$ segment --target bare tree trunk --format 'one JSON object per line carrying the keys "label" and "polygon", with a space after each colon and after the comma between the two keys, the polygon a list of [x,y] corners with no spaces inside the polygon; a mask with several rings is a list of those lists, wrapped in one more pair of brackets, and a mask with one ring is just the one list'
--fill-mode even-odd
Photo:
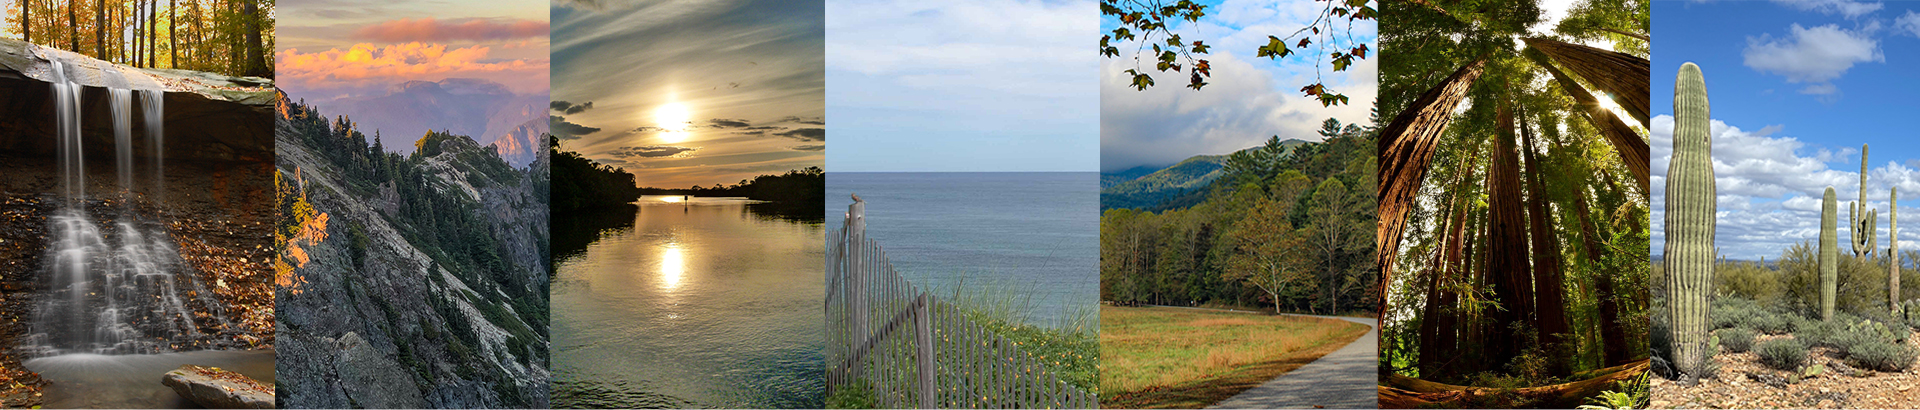
{"label": "bare tree trunk", "polygon": [[67,5],[68,19],[68,23],[66,27],[69,34],[69,39],[68,50],[79,53],[76,10],[76,3],[69,1]]}
{"label": "bare tree trunk", "polygon": [[[1564,342],[1571,329],[1566,312],[1564,278],[1557,239],[1551,226],[1555,226],[1547,205],[1546,190],[1540,178],[1544,170],[1537,160],[1534,139],[1529,127],[1523,119],[1520,124],[1524,144],[1523,157],[1529,192],[1527,196],[1532,234],[1534,284],[1537,301],[1536,313],[1539,319],[1538,339],[1544,346],[1555,347]],[[1566,360],[1552,361],[1555,375],[1567,373]],[[1549,357],[1560,357],[1549,352]]]}
{"label": "bare tree trunk", "polygon": [[258,11],[257,0],[243,0],[244,11],[247,16],[246,24],[247,55],[249,68],[247,76],[272,77],[272,68],[267,66],[265,59],[265,53],[260,22],[261,17]]}
{"label": "bare tree trunk", "polygon": [[[1406,228],[1406,217],[1412,206],[1432,157],[1435,146],[1451,120],[1454,109],[1465,97],[1472,84],[1482,72],[1486,60],[1483,56],[1459,69],[1435,87],[1425,92],[1381,131],[1378,147],[1380,157],[1378,178],[1379,218],[1377,235],[1376,262],[1381,272],[1378,287],[1381,295],[1386,295],[1397,257],[1399,244]],[[1377,312],[1387,312],[1386,297],[1381,297]]]}
{"label": "bare tree trunk", "polygon": [[1637,178],[1641,192],[1648,193],[1650,176],[1649,164],[1650,150],[1647,141],[1635,132],[1610,111],[1601,107],[1593,95],[1559,70],[1547,60],[1547,55],[1530,51],[1526,55],[1555,77],[1563,90],[1582,108],[1581,112],[1615,149],[1623,163]]}
{"label": "bare tree trunk", "polygon": [[169,49],[170,53],[169,68],[179,69],[178,33],[177,32],[180,25],[178,21],[177,4],[177,0],[169,0],[169,22],[168,26],[169,38]]}
{"label": "bare tree trunk", "polygon": [[147,2],[147,53],[147,67],[152,68],[157,68],[157,27],[157,0],[151,0]]}
{"label": "bare tree trunk", "polygon": [[199,58],[195,58],[194,53],[190,50],[189,55],[189,59],[198,62],[193,65],[194,69],[201,69],[205,68],[204,59],[210,56],[206,49],[205,26],[204,24],[205,16],[200,5],[200,0],[189,0],[193,10],[192,14],[194,19],[193,28],[193,40],[191,44],[195,45],[195,50],[199,50]]}
{"label": "bare tree trunk", "polygon": [[132,36],[129,40],[132,44],[132,65],[138,67],[143,67],[143,57],[145,56],[142,42],[144,26],[144,11],[140,1],[135,1],[132,7],[132,23],[133,27]]}
{"label": "bare tree trunk", "polygon": [[31,31],[31,26],[30,11],[32,4],[32,0],[21,0],[22,4],[21,9],[21,17],[20,17],[22,37],[23,41],[30,43],[32,42]]}
{"label": "bare tree trunk", "polygon": [[104,60],[108,60],[105,41],[107,32],[105,8],[106,4],[105,0],[96,0],[96,9],[95,38],[96,42],[95,57]]}
{"label": "bare tree trunk", "polygon": [[1649,127],[1649,85],[1650,61],[1637,56],[1544,38],[1523,38],[1529,48],[1539,50],[1583,79],[1611,95],[1615,102],[1641,123],[1643,127]]}

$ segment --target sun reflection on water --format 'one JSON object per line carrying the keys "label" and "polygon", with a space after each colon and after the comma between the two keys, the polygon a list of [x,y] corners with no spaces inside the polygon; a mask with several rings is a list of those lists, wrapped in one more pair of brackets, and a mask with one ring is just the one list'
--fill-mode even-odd
{"label": "sun reflection on water", "polygon": [[679,287],[685,268],[683,251],[678,243],[669,243],[663,250],[660,265],[661,287],[666,290],[673,290]]}

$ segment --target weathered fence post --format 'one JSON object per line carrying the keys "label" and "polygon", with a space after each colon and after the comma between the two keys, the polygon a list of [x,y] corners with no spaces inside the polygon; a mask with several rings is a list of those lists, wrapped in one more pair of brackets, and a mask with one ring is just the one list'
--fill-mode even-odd
{"label": "weathered fence post", "polygon": [[932,328],[933,302],[928,293],[920,293],[914,305],[916,327],[917,359],[916,367],[919,384],[919,392],[920,408],[927,409],[939,408],[938,404],[935,399],[936,386],[934,381],[935,367]]}
{"label": "weathered fence post", "polygon": [[[868,328],[867,295],[868,279],[866,262],[867,258],[864,235],[864,201],[857,200],[850,205],[846,216],[842,239],[845,253],[842,259],[847,276],[843,282],[847,287],[846,297],[849,303],[850,340],[857,345],[866,341],[869,337]],[[848,382],[859,380],[864,366],[855,362],[849,372]]]}

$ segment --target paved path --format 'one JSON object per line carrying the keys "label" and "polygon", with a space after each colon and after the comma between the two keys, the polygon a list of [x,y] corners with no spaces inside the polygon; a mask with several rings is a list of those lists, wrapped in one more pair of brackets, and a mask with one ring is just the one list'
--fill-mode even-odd
{"label": "paved path", "polygon": [[1377,319],[1327,316],[1293,315],[1297,316],[1339,319],[1370,326],[1369,331],[1344,347],[1270,381],[1209,407],[1214,408],[1248,409],[1314,408],[1318,406],[1330,409],[1377,409],[1378,336]]}

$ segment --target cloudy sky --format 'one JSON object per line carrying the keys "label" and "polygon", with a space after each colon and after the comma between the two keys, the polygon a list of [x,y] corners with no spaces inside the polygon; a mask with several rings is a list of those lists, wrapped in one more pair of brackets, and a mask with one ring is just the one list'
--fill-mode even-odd
{"label": "cloudy sky", "polygon": [[955,1],[891,0],[828,0],[827,5],[827,110],[835,125],[836,145],[827,153],[831,171],[1095,171],[1098,167],[1099,90],[1093,73],[1097,68],[1097,2],[1090,0],[981,0]]}
{"label": "cloudy sky", "polygon": [[822,60],[823,6],[819,1],[756,0],[630,1],[598,0],[564,0],[553,3],[554,132],[564,138],[563,146],[602,163],[621,167],[635,174],[641,186],[671,188],[732,184],[761,175],[823,165],[825,145]]}
{"label": "cloudy sky", "polygon": [[437,81],[457,77],[482,78],[505,84],[515,93],[530,94],[548,90],[548,24],[546,4],[521,0],[307,0],[277,5],[277,77],[280,87],[296,97],[319,99],[383,94],[389,86],[411,80]]}
{"label": "cloudy sky", "polygon": [[[1115,46],[1123,50],[1121,57],[1103,60],[1099,69],[1101,100],[1101,170],[1117,171],[1144,165],[1166,166],[1195,155],[1228,153],[1258,145],[1277,134],[1282,139],[1320,140],[1315,132],[1329,116],[1346,123],[1366,124],[1377,90],[1377,55],[1371,55],[1343,72],[1334,72],[1317,46],[1280,60],[1254,57],[1255,50],[1268,42],[1268,36],[1284,36],[1306,26],[1327,3],[1310,1],[1209,0],[1208,15],[1195,24],[1182,21],[1173,30],[1187,39],[1200,39],[1210,46],[1209,54],[1196,57],[1209,60],[1213,70],[1209,85],[1198,92],[1185,87],[1185,74],[1171,73],[1155,75],[1157,85],[1145,91],[1134,91],[1124,70],[1135,67],[1132,42]],[[1330,89],[1348,96],[1351,104],[1328,107],[1300,94],[1300,87],[1315,82],[1317,63],[1320,77]],[[1377,50],[1375,22],[1368,20],[1352,25],[1352,42],[1340,37],[1332,44],[1343,49],[1361,42]],[[1120,25],[1117,19],[1105,18],[1100,27],[1107,32]],[[1153,71],[1151,55],[1142,54],[1142,71]]]}
{"label": "cloudy sky", "polygon": [[[1778,258],[1791,244],[1818,239],[1821,199],[1826,187],[1833,187],[1841,204],[1837,218],[1845,226],[1846,203],[1858,197],[1861,144],[1870,144],[1867,176],[1868,204],[1880,211],[1879,246],[1885,246],[1888,188],[1902,190],[1901,214],[1920,215],[1920,208],[1905,206],[1920,197],[1920,140],[1909,123],[1920,106],[1912,96],[1920,94],[1920,3],[1831,0],[1778,0],[1769,2],[1655,2],[1653,14],[1657,45],[1653,53],[1652,94],[1652,254],[1663,254],[1664,178],[1672,146],[1672,89],[1680,64],[1691,61],[1702,67],[1712,111],[1713,161],[1719,198],[1716,243],[1725,257],[1739,259]],[[1902,249],[1920,249],[1920,232],[1909,228],[1902,232]]]}

